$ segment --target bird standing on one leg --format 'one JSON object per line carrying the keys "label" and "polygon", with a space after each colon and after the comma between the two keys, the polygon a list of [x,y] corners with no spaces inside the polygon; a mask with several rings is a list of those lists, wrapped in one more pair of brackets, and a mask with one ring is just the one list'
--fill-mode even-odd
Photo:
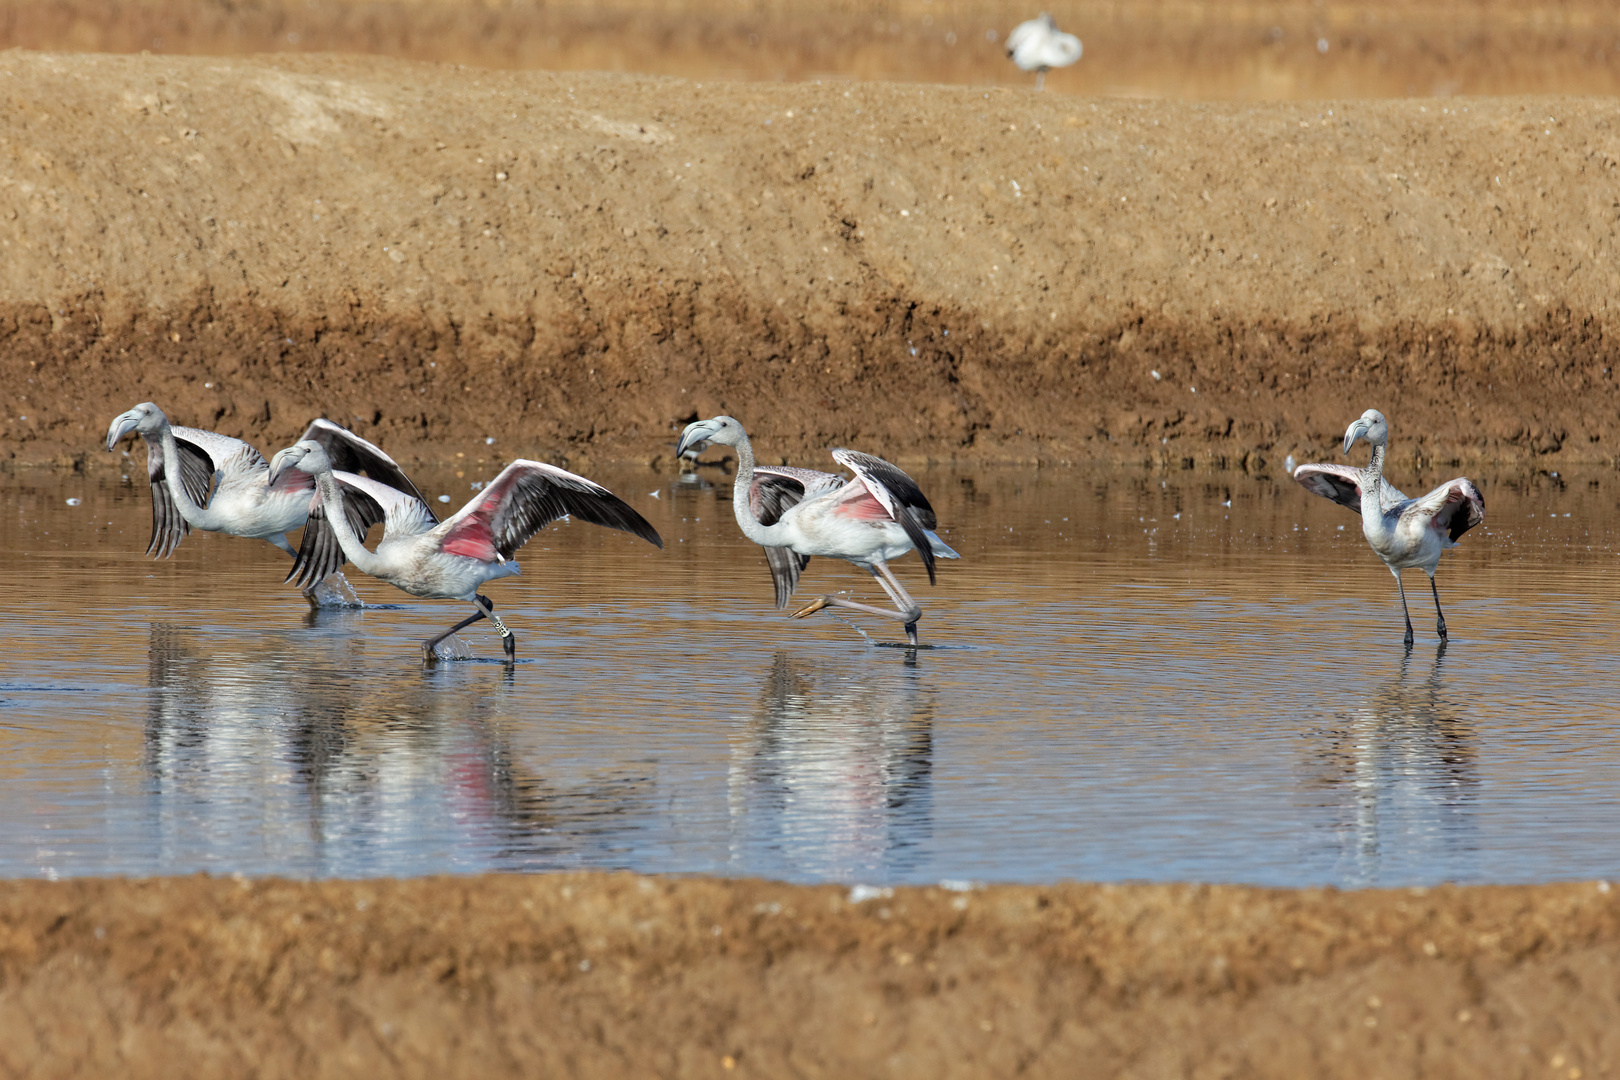
{"label": "bird standing on one leg", "polygon": [[1370,408],[1347,429],[1343,450],[1348,454],[1356,441],[1365,438],[1373,448],[1369,464],[1365,469],[1331,464],[1302,464],[1295,469],[1293,478],[1308,490],[1351,508],[1361,515],[1364,537],[1396,578],[1405,620],[1405,645],[1412,646],[1414,635],[1399,571],[1419,567],[1429,576],[1437,614],[1436,631],[1443,642],[1449,636],[1433,578],[1442,552],[1455,546],[1462,535],[1485,519],[1483,496],[1466,477],[1448,481],[1421,498],[1409,499],[1382,479],[1389,431],[1384,415]]}
{"label": "bird standing on one leg", "polygon": [[1082,57],[1083,45],[1077,36],[1059,31],[1051,16],[1043,11],[1040,16],[1020,24],[1009,33],[1006,42],[1007,55],[1023,71],[1037,71],[1036,91],[1042,91],[1044,84],[1044,75],[1048,70],[1072,65]]}
{"label": "bird standing on one leg", "polygon": [[[424,662],[433,663],[437,644],[474,621],[488,617],[501,635],[507,659],[515,657],[515,639],[502,620],[494,614],[492,601],[476,592],[485,582],[521,572],[513,556],[540,528],[568,514],[598,525],[630,532],[662,549],[660,535],[639,513],[603,487],[583,477],[545,463],[520,459],[512,462],[455,515],[440,523],[423,498],[361,477],[339,485],[325,450],[318,442],[302,441],[276,454],[270,465],[271,483],[292,469],[313,475],[318,491],[290,579],[317,580],[346,557],[358,569],[418,597],[467,600],[477,612],[423,644]],[[364,547],[359,521],[383,519],[386,531],[374,552]]]}
{"label": "bird standing on one leg", "polygon": [[801,468],[756,466],[750,441],[740,422],[726,415],[686,426],[677,452],[704,440],[734,447],[739,455],[733,502],[735,516],[745,536],[764,547],[776,589],[776,607],[784,608],[810,556],[842,557],[872,574],[896,606],[892,610],[834,596],[820,596],[793,614],[796,619],[806,617],[830,605],[901,620],[912,646],[918,643],[916,624],[922,612],[886,564],[915,549],[923,560],[932,584],[935,580],[935,558],[959,558],[932,530],[936,524],[935,513],[913,480],[897,467],[871,455],[835,448],[832,457],[855,473],[853,478]]}

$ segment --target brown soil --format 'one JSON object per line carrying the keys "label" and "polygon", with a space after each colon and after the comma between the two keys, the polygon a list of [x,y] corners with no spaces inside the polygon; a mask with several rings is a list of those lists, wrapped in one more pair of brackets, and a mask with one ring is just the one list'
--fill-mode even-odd
{"label": "brown soil", "polygon": [[1620,121],[1606,99],[1473,99],[1261,104],[1145,103],[932,85],[708,83],[626,76],[477,71],[372,58],[209,59],[0,53],[0,358],[0,451],[16,462],[92,460],[109,418],[141,399],[159,400],[177,420],[283,446],[318,412],[352,424],[407,460],[445,460],[492,435],[508,451],[571,461],[664,455],[683,420],[726,410],[744,419],[769,455],[799,456],[842,442],[898,458],[1252,464],[1287,447],[1329,453],[1349,419],[1375,404],[1392,416],[1399,456],[1458,462],[1610,462],[1620,451],[1614,352]]}
{"label": "brown soil", "polygon": [[[1028,0],[404,0],[250,0],[0,0],[0,45],[63,51],[143,52],[213,56],[313,52],[367,53],[493,68],[617,71],[708,79],[797,80],[824,78],[1027,86],[1033,81],[1008,63],[1002,41],[1008,30],[1043,7]],[[1300,99],[1515,94],[1613,94],[1620,90],[1620,8],[1607,0],[1086,0],[1044,5],[1086,44],[1082,63],[1049,76],[1049,88],[1060,93],[1190,98]]]}
{"label": "brown soil", "polygon": [[852,905],[844,888],[604,875],[316,882],[205,880],[13,882],[0,887],[0,1071],[9,1076],[234,1077],[418,1076],[719,1077],[1350,1077],[1604,1077],[1620,1069],[1620,1028],[1613,1023],[1620,968],[1620,903],[1602,884],[1349,893],[1178,886],[1000,887],[963,894],[922,887]]}

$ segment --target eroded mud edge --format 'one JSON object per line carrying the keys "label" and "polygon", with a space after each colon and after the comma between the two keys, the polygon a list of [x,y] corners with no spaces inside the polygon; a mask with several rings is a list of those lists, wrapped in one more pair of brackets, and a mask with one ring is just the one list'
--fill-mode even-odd
{"label": "eroded mud edge", "polygon": [[0,307],[0,391],[13,406],[0,422],[0,463],[95,468],[113,461],[100,447],[108,419],[140,400],[158,400],[182,423],[215,429],[270,449],[288,444],[316,414],[346,423],[409,463],[442,463],[491,437],[508,453],[575,462],[667,459],[682,423],[724,411],[745,419],[766,456],[799,457],[847,442],[902,461],[1149,463],[1172,468],[1262,468],[1268,460],[1332,454],[1348,418],[1377,406],[1395,421],[1395,461],[1523,467],[1614,463],[1620,451],[1620,400],[1610,368],[1615,350],[1599,318],[1565,310],[1511,332],[1414,322],[1366,333],[1344,320],[1186,321],[1145,314],[1103,326],[1060,326],[1036,339],[999,330],[975,315],[890,295],[841,308],[843,331],[833,336],[742,296],[715,296],[712,287],[699,295],[625,296],[625,308],[552,323],[373,320],[358,308],[346,319],[215,302],[212,297],[111,322],[93,294],[50,310],[38,305]]}

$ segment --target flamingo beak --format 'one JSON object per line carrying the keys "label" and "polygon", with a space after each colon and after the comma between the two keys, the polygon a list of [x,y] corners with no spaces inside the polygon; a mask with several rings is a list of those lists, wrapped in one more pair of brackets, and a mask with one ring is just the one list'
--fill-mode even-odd
{"label": "flamingo beak", "polygon": [[137,426],[141,419],[141,414],[132,410],[117,417],[110,425],[107,438],[107,447],[109,451],[115,449],[120,440]]}
{"label": "flamingo beak", "polygon": [[268,484],[273,486],[279,477],[285,469],[295,464],[297,460],[301,460],[302,454],[297,447],[291,447],[282,450],[275,454],[271,461],[268,479]]}
{"label": "flamingo beak", "polygon": [[684,455],[691,448],[700,448],[699,444],[706,442],[708,437],[714,431],[709,421],[699,421],[690,424],[684,429],[676,450],[677,457]]}
{"label": "flamingo beak", "polygon": [[1343,446],[1343,450],[1347,455],[1357,440],[1366,437],[1370,424],[1365,418],[1358,418],[1347,430]]}

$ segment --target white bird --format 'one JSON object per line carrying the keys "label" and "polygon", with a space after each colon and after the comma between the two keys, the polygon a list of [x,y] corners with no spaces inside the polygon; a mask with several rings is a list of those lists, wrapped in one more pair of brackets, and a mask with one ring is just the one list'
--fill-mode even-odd
{"label": "white bird", "polygon": [[[265,540],[296,558],[297,554],[286,534],[303,526],[313,501],[315,481],[308,473],[288,472],[271,484],[269,467],[257,449],[239,439],[212,432],[171,425],[159,406],[147,401],[118,416],[109,427],[106,445],[110,451],[131,431],[140,434],[146,444],[153,508],[153,532],[146,554],[167,558],[191,528]],[[323,446],[345,483],[362,471],[388,484],[420,495],[413,483],[397,463],[372,443],[325,419],[314,419],[302,436]],[[317,578],[305,591],[308,596],[319,582]]]}
{"label": "white bird", "polygon": [[830,451],[836,461],[855,472],[853,478],[801,468],[756,466],[750,442],[740,422],[728,415],[692,423],[684,429],[677,452],[702,440],[734,447],[739,455],[733,501],[735,516],[744,535],[764,547],[775,586],[777,608],[785,608],[802,571],[812,555],[842,558],[871,573],[897,607],[891,610],[833,596],[821,595],[792,615],[801,619],[831,605],[902,620],[910,643],[917,644],[916,624],[922,611],[889,569],[886,563],[917,549],[926,567],[931,584],[935,582],[935,558],[960,558],[931,530],[937,525],[934,511],[914,481],[899,468],[877,457],[841,448]]}
{"label": "white bird", "polygon": [[[317,581],[346,558],[357,568],[418,597],[467,600],[478,611],[423,645],[425,663],[435,661],[434,646],[466,626],[487,616],[500,634],[507,658],[515,657],[515,638],[494,611],[492,601],[476,592],[485,582],[521,572],[512,557],[541,527],[569,514],[591,523],[630,532],[662,549],[662,541],[655,529],[630,506],[595,482],[551,465],[529,460],[514,460],[454,516],[440,523],[424,498],[363,477],[338,484],[324,445],[307,439],[277,453],[269,466],[272,483],[290,471],[314,476],[319,500],[311,513],[290,580]],[[365,548],[357,522],[381,517],[386,527],[375,552]]]}
{"label": "white bird", "polygon": [[1082,42],[1077,36],[1059,31],[1051,16],[1043,12],[1039,17],[1021,23],[1008,34],[1006,41],[1007,54],[1021,70],[1037,72],[1037,92],[1043,89],[1045,73],[1052,68],[1071,66],[1080,59],[1083,51]]}
{"label": "white bird", "polygon": [[1447,637],[1447,628],[1433,577],[1442,553],[1455,546],[1462,535],[1485,519],[1483,496],[1467,478],[1452,479],[1421,498],[1409,498],[1382,479],[1389,429],[1382,413],[1369,409],[1346,430],[1344,452],[1348,454],[1355,441],[1365,438],[1372,447],[1372,456],[1366,469],[1330,464],[1302,464],[1293,471],[1294,479],[1307,489],[1348,507],[1362,516],[1363,533],[1372,548],[1396,577],[1405,619],[1405,644],[1410,646],[1415,639],[1399,571],[1408,568],[1422,568],[1429,577],[1437,614],[1436,631],[1443,642]]}

